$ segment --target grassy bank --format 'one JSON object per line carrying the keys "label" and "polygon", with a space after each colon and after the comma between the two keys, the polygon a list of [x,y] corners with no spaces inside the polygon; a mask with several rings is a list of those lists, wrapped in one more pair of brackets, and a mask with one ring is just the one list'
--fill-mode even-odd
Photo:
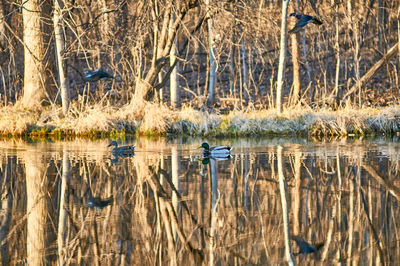
{"label": "grassy bank", "polygon": [[25,136],[32,137],[54,137],[58,139],[77,136],[93,138],[111,137],[115,138],[130,134],[147,135],[166,135],[170,134],[198,136],[241,136],[264,135],[298,135],[322,137],[329,136],[337,136],[387,134],[395,134],[400,131],[400,106],[381,108],[365,108],[361,109],[345,108],[335,111],[323,109],[315,110],[305,107],[284,110],[281,115],[277,116],[275,110],[261,110],[233,111],[227,114],[212,113],[187,107],[177,110],[173,110],[163,105],[153,104],[146,104],[139,109],[131,106],[119,108],[109,106],[105,107],[98,105],[79,111],[72,108],[69,116],[65,117],[61,115],[61,109],[57,107],[48,107],[39,111],[25,110],[15,106],[4,107],[0,109],[0,136],[5,137]]}

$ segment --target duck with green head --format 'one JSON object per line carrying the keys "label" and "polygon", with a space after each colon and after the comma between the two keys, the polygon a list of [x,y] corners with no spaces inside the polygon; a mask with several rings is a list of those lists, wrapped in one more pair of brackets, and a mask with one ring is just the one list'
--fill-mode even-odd
{"label": "duck with green head", "polygon": [[207,156],[222,157],[222,156],[226,157],[230,155],[230,150],[231,152],[232,147],[226,146],[220,146],[210,147],[208,143],[204,142],[199,148],[203,148],[203,156]]}

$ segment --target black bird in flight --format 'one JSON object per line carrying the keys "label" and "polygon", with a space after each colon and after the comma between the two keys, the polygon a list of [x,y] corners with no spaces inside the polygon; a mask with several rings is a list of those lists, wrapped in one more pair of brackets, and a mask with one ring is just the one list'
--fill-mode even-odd
{"label": "black bird in flight", "polygon": [[84,79],[89,82],[95,82],[101,79],[114,78],[113,76],[105,72],[100,69],[95,69],[97,70],[87,70],[83,72],[84,76]]}
{"label": "black bird in flight", "polygon": [[86,206],[88,208],[95,208],[99,210],[103,209],[105,207],[112,204],[113,199],[112,195],[111,197],[102,199],[98,197],[89,197],[88,202]]}
{"label": "black bird in flight", "polygon": [[291,239],[295,241],[297,245],[300,249],[299,252],[293,253],[294,256],[296,256],[300,254],[306,254],[313,253],[317,251],[323,247],[324,243],[320,243],[313,245],[305,241],[305,240],[298,236],[291,236]]}
{"label": "black bird in flight", "polygon": [[292,29],[287,33],[291,34],[296,33],[303,29],[305,26],[311,22],[317,25],[321,25],[324,23],[318,19],[314,17],[309,15],[292,13],[288,16],[292,16],[297,18],[298,20],[293,29]]}

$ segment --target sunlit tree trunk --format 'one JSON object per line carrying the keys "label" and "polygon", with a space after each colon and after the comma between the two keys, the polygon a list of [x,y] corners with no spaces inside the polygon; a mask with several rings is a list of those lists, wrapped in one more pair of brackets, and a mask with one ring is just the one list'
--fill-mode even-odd
{"label": "sunlit tree trunk", "polygon": [[[177,59],[176,57],[177,47],[177,43],[176,38],[175,38],[173,47],[171,48],[170,55],[170,65],[171,67],[175,64],[174,68],[171,73],[170,78],[170,90],[171,106],[175,108],[179,107],[180,95],[179,90],[178,73],[177,71],[179,64],[178,62],[174,63]],[[171,17],[169,30],[173,29],[171,28],[175,20],[175,15],[173,14],[172,13]]]}
{"label": "sunlit tree trunk", "polygon": [[205,2],[208,14],[207,26],[208,32],[209,55],[209,59],[208,88],[208,94],[207,105],[211,105],[214,103],[215,93],[215,84],[216,74],[217,64],[215,55],[214,38],[214,29],[213,18],[210,9],[210,0],[206,0]]}
{"label": "sunlit tree trunk", "polygon": [[282,90],[284,78],[285,64],[286,53],[287,37],[287,13],[288,5],[290,0],[286,0],[282,1],[282,17],[281,28],[280,45],[280,49],[279,64],[277,80],[276,102],[276,107],[278,115],[279,114],[281,113],[282,103],[281,104],[282,98]]}
{"label": "sunlit tree trunk", "polygon": [[[397,42],[400,43],[400,5],[399,5],[397,13],[397,19],[398,35]],[[400,45],[398,45],[398,60],[400,64]]]}
{"label": "sunlit tree trunk", "polygon": [[62,107],[64,116],[68,114],[70,100],[69,93],[69,84],[66,73],[66,66],[64,58],[65,46],[64,29],[63,16],[61,11],[63,6],[62,0],[54,0],[54,11],[53,18],[55,35],[56,51],[59,81],[59,87],[61,91]]}
{"label": "sunlit tree trunk", "polygon": [[379,0],[378,2],[377,9],[378,7],[377,18],[377,22],[378,40],[378,49],[381,53],[385,53],[384,52],[383,30],[385,25],[384,24],[385,6],[384,0]]}
{"label": "sunlit tree trunk", "polygon": [[43,103],[46,98],[46,85],[47,81],[45,69],[46,69],[46,50],[47,42],[45,39],[43,28],[43,13],[44,5],[42,1],[38,0],[32,0],[30,1],[25,1],[22,9],[23,21],[24,60],[24,85],[23,90],[22,105],[29,108],[37,107],[43,104]]}
{"label": "sunlit tree trunk", "polygon": [[309,83],[310,100],[311,104],[314,100],[314,83],[311,75],[311,71],[310,66],[308,60],[307,54],[306,39],[305,30],[304,30],[301,32],[302,36],[302,40],[303,56],[305,64],[306,71]]}
{"label": "sunlit tree trunk", "polygon": [[232,40],[232,44],[230,47],[230,51],[229,55],[230,57],[230,62],[229,67],[230,77],[229,81],[230,83],[229,88],[230,86],[230,96],[236,97],[235,96],[235,89],[236,85],[235,83],[236,75],[235,56],[235,47],[234,42],[235,44],[235,37],[233,33]]}
{"label": "sunlit tree trunk", "polygon": [[339,19],[338,15],[339,8],[339,4],[335,4],[336,3],[332,0],[333,2],[331,3],[336,5],[335,6],[335,14],[336,12],[335,21],[335,38],[336,58],[337,56],[336,63],[335,82],[334,92],[336,100],[336,103],[338,106],[339,102],[339,86],[340,66],[341,62],[340,57],[340,51],[339,32]]}
{"label": "sunlit tree trunk", "polygon": [[0,51],[2,51],[6,49],[7,41],[6,36],[5,17],[5,5],[4,0],[0,0]]}
{"label": "sunlit tree trunk", "polygon": [[241,99],[246,92],[248,96],[248,98],[251,98],[250,94],[248,92],[248,70],[246,60],[246,51],[244,41],[244,36],[242,28],[238,25],[241,36],[240,41],[240,53],[242,74],[241,91]]}
{"label": "sunlit tree trunk", "polygon": [[351,0],[347,1],[348,16],[350,24],[351,29],[353,32],[352,37],[353,35],[354,40],[353,55],[355,78],[358,90],[358,102],[360,107],[362,103],[361,98],[361,85],[360,81],[359,60],[360,62],[359,53],[360,48],[359,43],[359,22],[358,17],[354,16],[353,15],[353,5]]}
{"label": "sunlit tree trunk", "polygon": [[[300,72],[299,56],[298,41],[298,35],[297,33],[295,34],[290,34],[291,42],[292,61],[293,65],[293,89],[292,98],[290,104],[293,105],[297,104],[299,100],[300,96],[301,87]],[[299,0],[293,2],[293,11],[297,13],[298,11],[299,13]]]}
{"label": "sunlit tree trunk", "polygon": [[47,239],[49,231],[47,220],[49,213],[48,207],[47,192],[46,163],[39,153],[27,151],[24,156],[26,176],[27,213],[27,265],[47,265],[49,262],[47,258],[48,254],[46,254],[47,244]]}

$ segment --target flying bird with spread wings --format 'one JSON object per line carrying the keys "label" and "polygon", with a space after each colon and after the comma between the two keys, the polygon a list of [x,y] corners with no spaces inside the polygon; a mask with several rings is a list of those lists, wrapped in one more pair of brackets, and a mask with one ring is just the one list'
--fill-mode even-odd
{"label": "flying bird with spread wings", "polygon": [[292,16],[297,18],[298,20],[293,29],[292,29],[287,33],[291,34],[296,33],[304,29],[304,27],[310,23],[313,23],[317,25],[322,25],[323,23],[322,21],[314,17],[309,15],[292,13],[288,16],[290,17]]}

